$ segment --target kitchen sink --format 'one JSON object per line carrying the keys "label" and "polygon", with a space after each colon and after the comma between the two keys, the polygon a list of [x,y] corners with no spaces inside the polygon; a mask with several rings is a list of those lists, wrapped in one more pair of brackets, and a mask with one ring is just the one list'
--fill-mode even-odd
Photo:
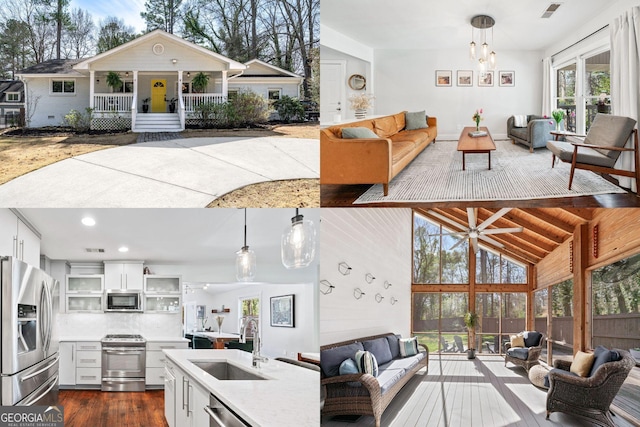
{"label": "kitchen sink", "polygon": [[232,364],[225,361],[192,361],[193,364],[219,380],[238,380],[242,381],[253,380],[266,380],[267,378],[261,376]]}

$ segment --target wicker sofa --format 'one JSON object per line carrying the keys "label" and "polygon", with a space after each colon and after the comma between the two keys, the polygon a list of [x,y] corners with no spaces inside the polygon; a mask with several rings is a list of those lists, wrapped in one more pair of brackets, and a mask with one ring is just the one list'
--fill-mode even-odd
{"label": "wicker sofa", "polygon": [[[384,195],[388,195],[388,184],[398,174],[437,137],[437,119],[429,116],[426,120],[428,127],[421,129],[405,130],[405,111],[397,114],[328,127],[320,131],[320,184],[372,184],[379,183],[383,184]],[[367,138],[345,139],[342,135],[342,129],[347,127],[364,127],[374,132],[379,138]]]}
{"label": "wicker sofa", "polygon": [[546,418],[549,419],[550,414],[554,412],[563,412],[587,418],[591,422],[598,425],[614,427],[615,425],[610,415],[609,407],[635,363],[629,352],[617,349],[610,351],[604,347],[600,346],[594,350],[595,360],[588,377],[581,377],[570,372],[571,361],[561,360],[554,360],[554,368],[548,373],[548,381],[550,386],[547,396],[547,406]]}
{"label": "wicker sofa", "polygon": [[[325,388],[325,400],[322,409],[322,415],[372,415],[375,419],[375,426],[379,427],[382,414],[394,397],[411,378],[422,368],[428,368],[428,349],[421,345],[422,349],[417,355],[402,358],[399,349],[399,336],[392,333],[354,339],[333,344],[321,346],[321,386]],[[353,358],[357,350],[367,350],[374,354],[379,362],[379,372],[377,377],[365,373],[343,375],[339,375],[339,366],[346,358]]]}

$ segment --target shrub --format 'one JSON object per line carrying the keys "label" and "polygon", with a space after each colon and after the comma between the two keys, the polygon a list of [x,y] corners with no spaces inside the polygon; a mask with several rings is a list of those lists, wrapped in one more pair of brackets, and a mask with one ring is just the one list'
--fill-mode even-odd
{"label": "shrub", "polygon": [[93,111],[93,108],[86,108],[85,113],[72,109],[68,114],[64,116],[63,123],[68,126],[77,131],[86,131],[90,129]]}
{"label": "shrub", "polygon": [[293,98],[285,94],[284,96],[272,103],[279,115],[280,119],[286,123],[288,123],[293,119],[302,120],[304,116],[304,107],[302,103],[297,98]]}
{"label": "shrub", "polygon": [[268,101],[261,96],[251,91],[242,91],[238,93],[237,97],[230,101],[230,110],[228,115],[229,125],[233,127],[252,125],[258,123],[263,123],[267,121],[270,108]]}
{"label": "shrub", "polygon": [[203,103],[196,106],[195,109],[198,118],[202,120],[205,126],[225,127],[228,126],[228,112],[230,107],[229,103],[213,103]]}

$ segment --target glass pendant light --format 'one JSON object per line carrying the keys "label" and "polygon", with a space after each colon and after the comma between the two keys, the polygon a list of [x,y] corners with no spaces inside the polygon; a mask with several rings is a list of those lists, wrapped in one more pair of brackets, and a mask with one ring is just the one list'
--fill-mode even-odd
{"label": "glass pendant light", "polygon": [[296,208],[296,214],[291,220],[291,225],[286,227],[283,233],[281,241],[281,256],[283,265],[288,269],[294,269],[307,267],[313,260],[315,256],[316,236],[316,231],[312,221],[304,219],[303,215],[299,214],[299,210]]}
{"label": "glass pendant light", "polygon": [[256,268],[256,257],[254,251],[248,248],[246,238],[247,234],[246,215],[246,207],[244,210],[244,245],[240,250],[236,252],[236,277],[239,282],[249,282],[254,281]]}

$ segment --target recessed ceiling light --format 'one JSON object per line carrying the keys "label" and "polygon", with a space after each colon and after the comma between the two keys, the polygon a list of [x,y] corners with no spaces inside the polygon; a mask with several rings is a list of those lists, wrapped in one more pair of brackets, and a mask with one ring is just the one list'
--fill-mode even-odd
{"label": "recessed ceiling light", "polygon": [[81,221],[83,225],[88,226],[93,226],[97,223],[96,222],[93,218],[89,217],[83,217]]}
{"label": "recessed ceiling light", "polygon": [[118,251],[121,252],[128,252],[129,250],[129,248],[125,246],[123,246],[119,248]]}

